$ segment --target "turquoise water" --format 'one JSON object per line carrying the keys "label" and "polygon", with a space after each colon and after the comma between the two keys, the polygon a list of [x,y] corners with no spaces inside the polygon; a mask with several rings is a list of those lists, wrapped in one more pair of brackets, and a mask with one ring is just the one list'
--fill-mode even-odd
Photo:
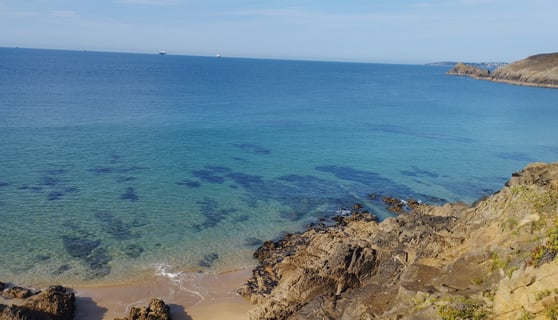
{"label": "turquoise water", "polygon": [[558,90],[523,87],[445,76],[445,68],[428,66],[286,61],[16,49],[0,48],[0,280],[22,283],[45,282],[107,282],[129,279],[165,268],[188,272],[216,272],[253,265],[251,254],[261,241],[303,229],[306,224],[362,202],[383,218],[388,216],[379,202],[367,199],[368,193],[406,198],[411,197],[427,202],[471,201],[498,190],[512,173],[532,161],[552,162],[558,159]]}

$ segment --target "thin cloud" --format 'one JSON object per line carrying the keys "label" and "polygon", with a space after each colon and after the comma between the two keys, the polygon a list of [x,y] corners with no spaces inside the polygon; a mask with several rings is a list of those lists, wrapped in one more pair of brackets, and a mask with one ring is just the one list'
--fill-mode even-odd
{"label": "thin cloud", "polygon": [[226,14],[230,15],[247,16],[273,18],[297,18],[327,20],[332,22],[337,21],[349,22],[354,21],[371,21],[401,19],[401,20],[408,19],[412,19],[416,16],[409,14],[394,14],[372,13],[331,13],[325,12],[309,11],[299,7],[293,7],[289,8],[268,8],[231,11]]}
{"label": "thin cloud", "polygon": [[2,9],[4,10],[0,10],[0,16],[9,17],[20,17],[24,18],[25,17],[34,17],[43,15],[45,13],[33,10],[16,10]]}
{"label": "thin cloud", "polygon": [[52,17],[61,18],[76,18],[80,16],[76,11],[68,10],[55,10],[53,11],[49,11],[48,15]]}
{"label": "thin cloud", "polygon": [[25,18],[76,18],[80,16],[78,12],[70,10],[51,10],[47,11],[31,10],[8,10],[4,11],[0,11],[0,16],[8,17]]}
{"label": "thin cloud", "polygon": [[178,2],[175,0],[118,0],[115,2],[120,3],[132,5],[167,5],[172,4]]}
{"label": "thin cloud", "polygon": [[290,8],[274,8],[254,9],[240,10],[232,11],[228,13],[229,15],[248,16],[254,16],[275,17],[297,17],[306,16],[310,14],[304,11],[300,8],[296,7],[292,7]]}
{"label": "thin cloud", "polygon": [[410,5],[410,7],[415,8],[431,8],[435,6],[433,3],[423,2],[419,3],[415,3]]}

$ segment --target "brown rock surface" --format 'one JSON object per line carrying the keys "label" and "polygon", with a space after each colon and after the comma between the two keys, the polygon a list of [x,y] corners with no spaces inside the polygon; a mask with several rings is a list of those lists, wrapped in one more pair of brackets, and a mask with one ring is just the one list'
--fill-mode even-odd
{"label": "brown rock surface", "polygon": [[452,69],[447,72],[449,75],[468,76],[474,78],[520,85],[554,88],[558,88],[558,53],[550,53],[536,55],[499,67],[491,73],[487,70],[482,69],[477,67],[461,63],[457,63]]}
{"label": "brown rock surface", "polygon": [[170,308],[165,304],[163,300],[159,299],[152,299],[147,307],[132,307],[127,318],[121,319],[114,319],[117,320],[170,320]]}
{"label": "brown rock surface", "polygon": [[558,53],[551,53],[549,54],[542,54],[531,56],[525,59],[506,65],[495,70],[492,76],[492,80],[526,85],[558,88]]}
{"label": "brown rock surface", "polygon": [[490,74],[488,70],[486,70],[470,65],[459,62],[451,69],[447,72],[449,75],[466,76],[472,77],[475,78],[486,78],[490,77]]}
{"label": "brown rock surface", "polygon": [[9,299],[17,298],[18,299],[24,299],[29,297],[33,295],[33,293],[31,290],[17,286],[16,286],[5,289],[2,293],[2,296]]}
{"label": "brown rock surface", "polygon": [[359,215],[340,218],[334,227],[315,228],[262,247],[259,257],[260,264],[240,292],[256,305],[251,312],[251,319],[513,319],[517,319],[523,316],[543,318],[550,314],[558,314],[558,262],[554,259],[558,254],[558,163],[550,164],[534,164],[515,174],[501,191],[471,206],[458,203],[441,206],[414,205],[411,211],[378,223],[370,216]]}
{"label": "brown rock surface", "polygon": [[45,290],[30,296],[31,290],[18,287],[12,287],[4,290],[4,294],[11,290],[14,294],[12,298],[21,300],[18,304],[4,305],[0,305],[0,320],[69,320],[73,319],[75,308],[75,296],[67,288],[60,286],[51,286]]}

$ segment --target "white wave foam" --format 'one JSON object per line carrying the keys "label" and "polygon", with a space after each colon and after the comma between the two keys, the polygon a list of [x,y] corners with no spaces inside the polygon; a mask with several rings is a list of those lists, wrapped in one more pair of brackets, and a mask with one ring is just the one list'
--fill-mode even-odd
{"label": "white wave foam", "polygon": [[172,272],[172,266],[165,264],[159,264],[155,266],[155,275],[158,277],[163,277],[168,279],[176,286],[181,290],[189,293],[200,298],[200,300],[206,300],[205,296],[201,290],[200,291],[201,287],[197,280],[204,275],[202,274],[194,274],[179,272]]}
{"label": "white wave foam", "polygon": [[157,264],[155,268],[155,275],[159,277],[163,277],[167,278],[172,281],[180,281],[180,277],[184,274],[181,272],[171,272],[172,268],[170,265],[166,264]]}

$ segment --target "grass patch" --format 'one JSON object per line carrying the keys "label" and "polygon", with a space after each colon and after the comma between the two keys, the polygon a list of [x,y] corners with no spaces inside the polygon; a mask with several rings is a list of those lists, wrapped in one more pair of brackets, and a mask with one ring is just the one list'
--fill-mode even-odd
{"label": "grass patch", "polygon": [[432,297],[431,295],[426,293],[418,292],[412,299],[415,311],[419,311],[424,309],[429,306],[434,302],[436,301],[436,298]]}
{"label": "grass patch", "polygon": [[515,266],[511,268],[506,271],[506,273],[509,279],[511,279],[511,278],[513,274],[513,272],[517,271],[518,269],[519,268]]}
{"label": "grass patch", "polygon": [[546,311],[545,315],[547,319],[552,320],[558,320],[558,306],[555,306]]}
{"label": "grass patch", "polygon": [[535,315],[529,312],[523,308],[522,313],[519,317],[518,320],[530,320],[535,318]]}
{"label": "grass patch", "polygon": [[554,225],[547,231],[546,236],[546,240],[544,244],[536,247],[531,251],[529,260],[527,262],[531,265],[538,266],[542,263],[552,261],[558,254],[558,223],[554,221]]}
{"label": "grass patch", "polygon": [[545,298],[551,295],[552,291],[547,289],[547,290],[540,291],[535,294],[535,299],[536,301],[540,301]]}
{"label": "grass patch", "polygon": [[491,271],[493,272],[500,269],[506,270],[507,269],[510,262],[509,258],[508,258],[505,260],[501,259],[498,254],[499,253],[493,252],[491,258]]}
{"label": "grass patch", "polygon": [[461,297],[463,298],[452,298],[447,302],[449,303],[439,306],[438,311],[440,317],[444,320],[456,320],[465,319],[478,320],[489,319],[488,314],[485,303],[483,301],[470,298]]}

